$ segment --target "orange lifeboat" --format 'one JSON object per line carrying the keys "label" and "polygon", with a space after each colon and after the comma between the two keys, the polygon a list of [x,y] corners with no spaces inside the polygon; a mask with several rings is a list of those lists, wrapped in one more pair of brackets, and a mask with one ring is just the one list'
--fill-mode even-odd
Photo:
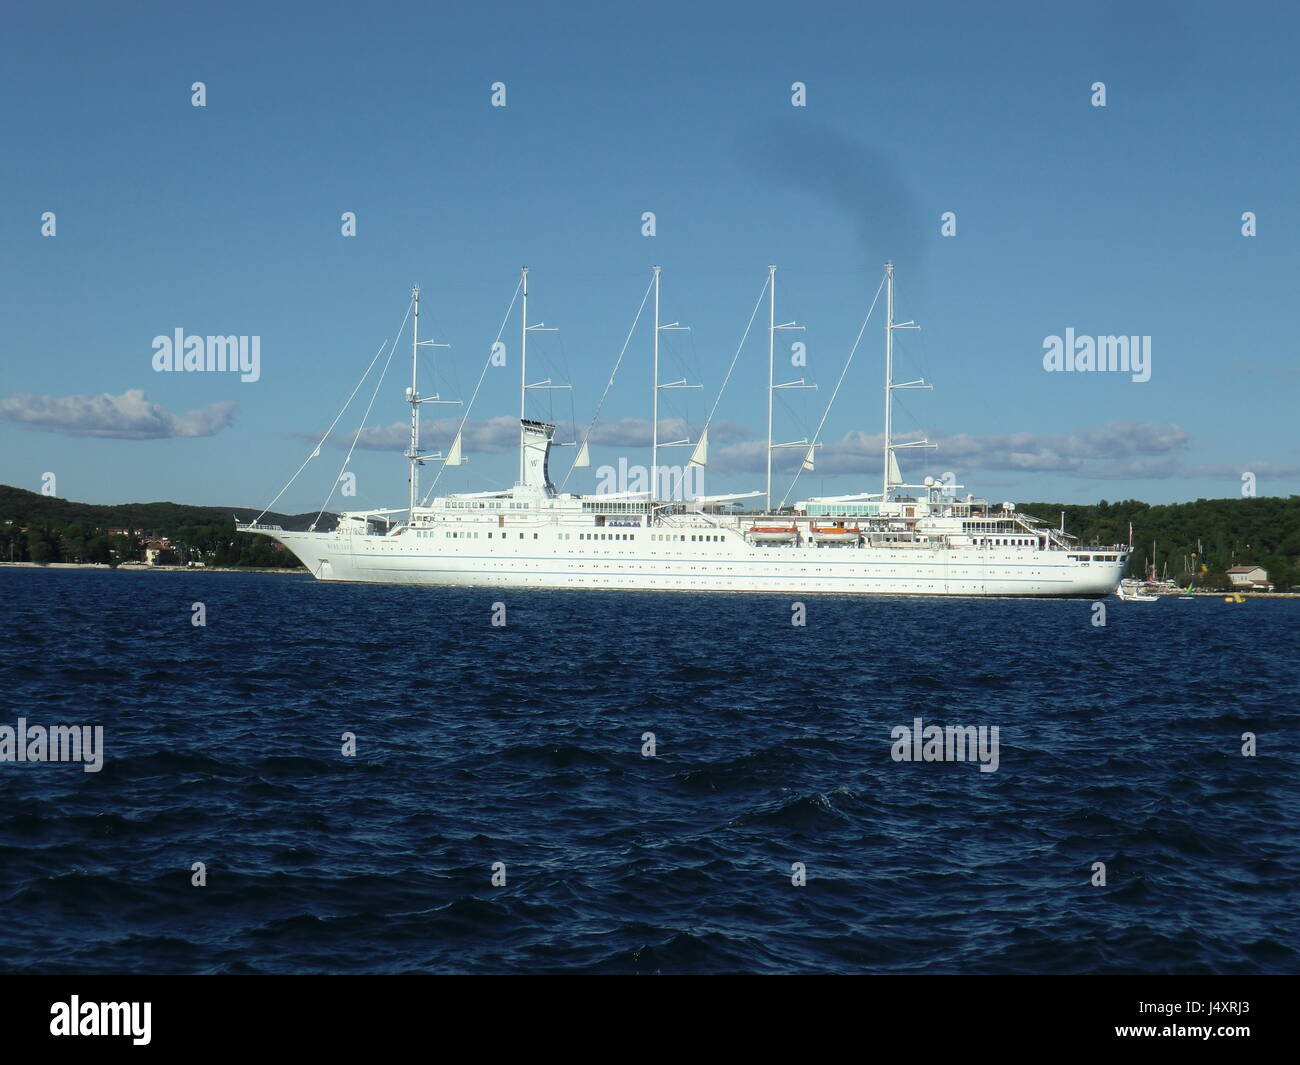
{"label": "orange lifeboat", "polygon": [[830,523],[832,524],[820,525],[814,524],[810,526],[810,537],[814,542],[825,543],[856,543],[861,535],[858,526],[846,526],[843,522]]}

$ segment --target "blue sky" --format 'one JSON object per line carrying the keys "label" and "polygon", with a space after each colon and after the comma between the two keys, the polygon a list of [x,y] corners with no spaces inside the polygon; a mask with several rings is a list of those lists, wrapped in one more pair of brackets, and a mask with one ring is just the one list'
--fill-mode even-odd
{"label": "blue sky", "polygon": [[[1242,472],[1254,472],[1261,496],[1300,492],[1300,359],[1293,328],[1297,271],[1296,11],[1289,5],[1106,4],[1048,5],[664,4],[630,9],[608,4],[263,4],[9,5],[0,50],[5,158],[1,168],[0,481],[39,491],[44,472],[56,473],[58,496],[101,503],[153,500],[254,507],[270,502],[328,425],[381,341],[394,336],[414,282],[424,286],[425,325],[454,346],[422,370],[421,389],[468,400],[524,264],[531,268],[531,318],[561,331],[535,335],[529,373],[575,387],[530,394],[530,414],[586,427],[655,265],[663,265],[663,318],[693,327],[665,337],[664,380],[689,379],[703,390],[662,392],[666,436],[699,431],[772,262],[778,265],[778,318],[808,327],[780,337],[778,381],[805,377],[820,389],[784,394],[775,436],[792,441],[813,432],[889,258],[898,268],[898,315],[924,327],[899,336],[899,378],[932,380],[935,391],[901,393],[897,430],[925,432],[940,448],[906,455],[907,475],[943,474],[996,499],[1172,501],[1239,494]],[[877,311],[823,432],[817,472],[802,479],[795,497],[875,488],[880,470],[882,323]],[[707,492],[760,489],[767,335],[756,327],[715,416]],[[518,320],[506,328],[507,367],[489,369],[466,435],[470,462],[443,477],[449,490],[500,488],[514,479]],[[650,333],[643,320],[593,436],[593,469],[574,473],[569,490],[594,491],[600,464],[647,462]],[[406,497],[399,431],[410,349],[399,350],[352,463],[360,506],[400,506]],[[152,370],[153,337],[175,331],[261,337],[261,379]],[[1151,378],[1044,371],[1043,341],[1066,332],[1151,336]],[[304,511],[324,501],[344,453],[326,447],[276,507]],[[792,341],[807,344],[808,368],[789,368]],[[357,212],[357,237],[340,235],[342,212]],[[505,82],[507,107],[491,107],[491,84]],[[807,107],[791,106],[793,82],[807,83]],[[942,212],[956,212],[957,235],[940,235]],[[1258,235],[1241,235],[1243,211],[1256,212]],[[207,107],[191,106],[193,82],[206,83]],[[353,405],[339,429],[354,433],[363,406]],[[1090,104],[1094,81],[1106,83],[1106,107]],[[45,211],[56,213],[57,236],[40,235]],[[641,235],[644,211],[656,213],[657,235]],[[574,452],[566,448],[552,462],[561,478]]]}

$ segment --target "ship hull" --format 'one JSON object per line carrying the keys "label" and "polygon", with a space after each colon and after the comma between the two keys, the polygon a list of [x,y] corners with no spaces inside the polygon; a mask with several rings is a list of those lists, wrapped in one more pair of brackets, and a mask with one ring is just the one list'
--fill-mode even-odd
{"label": "ship hull", "polygon": [[422,538],[410,528],[401,537],[277,531],[273,536],[291,550],[317,579],[329,581],[494,588],[663,590],[982,597],[1103,597],[1116,592],[1124,562],[1075,562],[1059,551],[950,549],[940,547],[754,546],[733,535],[708,543],[658,543],[557,539],[554,532],[518,534],[520,539],[449,539],[440,535]]}

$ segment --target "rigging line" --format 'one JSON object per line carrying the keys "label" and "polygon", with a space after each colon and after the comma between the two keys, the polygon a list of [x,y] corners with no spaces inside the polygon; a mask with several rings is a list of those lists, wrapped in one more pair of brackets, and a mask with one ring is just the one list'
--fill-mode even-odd
{"label": "rigging line", "polygon": [[577,458],[582,452],[599,417],[600,412],[616,377],[618,371],[654,285],[653,278],[646,290],[631,327],[600,399],[597,404],[591,420],[580,442],[575,458],[559,487],[561,493],[576,466]]}
{"label": "rigging line", "polygon": [[[816,445],[839,390],[850,366],[886,281],[883,277],[839,377],[834,390],[812,439],[810,446]],[[779,509],[783,508],[794,489],[803,471],[802,461],[782,500]]]}
{"label": "rigging line", "polygon": [[[491,365],[494,352],[509,321],[510,315],[521,290],[523,282],[521,277],[505,314],[497,335],[490,349],[471,397],[453,438],[460,435],[468,421],[475,401],[480,390],[488,369]],[[427,503],[446,468],[445,461],[440,467],[429,488],[421,501],[421,507]]]}
{"label": "rigging line", "polygon": [[[389,353],[375,386],[363,417],[338,473],[316,519],[313,523],[313,528],[319,521],[329,503],[348,464],[366,424],[368,417],[391,362],[401,336],[400,329],[389,348]],[[404,317],[403,330],[406,319]]]}
{"label": "rigging line", "polygon": [[738,346],[705,423],[705,429],[710,424],[740,355],[762,303],[763,297],[767,292],[770,281],[770,276],[764,283],[739,345]]}
{"label": "rigging line", "polygon": [[275,504],[294,482],[308,464],[317,454],[345,412],[374,365],[387,343],[387,338],[379,347],[348,399],[314,449],[303,462],[298,469],[290,479],[264,509],[254,520],[254,524],[258,523]]}
{"label": "rigging line", "polygon": [[[570,387],[570,404],[571,408],[570,417],[570,429],[576,434],[576,404],[575,389]],[[569,380],[572,380],[571,375]]]}
{"label": "rigging line", "polygon": [[[707,431],[719,404],[745,344],[770,283],[770,276],[765,280],[743,335],[724,378],[702,430]],[[681,490],[685,483],[686,471],[689,466],[689,462],[683,468],[678,480],[677,490]],[[654,489],[651,485],[653,496]]]}
{"label": "rigging line", "polygon": [[[350,395],[321,439],[296,472],[255,520],[254,524],[260,521],[294,482],[306,466],[318,453],[320,448],[325,443],[361,387],[387,343],[387,339],[381,344]],[[404,318],[401,328],[404,328],[406,319]],[[408,315],[411,310],[408,305]]]}

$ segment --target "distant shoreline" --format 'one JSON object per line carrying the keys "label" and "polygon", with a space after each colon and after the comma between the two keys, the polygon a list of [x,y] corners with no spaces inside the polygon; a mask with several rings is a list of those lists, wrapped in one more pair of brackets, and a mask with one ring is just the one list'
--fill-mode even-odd
{"label": "distant shoreline", "polygon": [[238,573],[269,573],[300,574],[308,572],[304,567],[289,568],[273,567],[224,567],[212,566],[192,567],[180,565],[149,565],[145,564],[112,566],[101,563],[60,563],[0,562],[0,567],[11,568],[79,570],[133,572]]}

